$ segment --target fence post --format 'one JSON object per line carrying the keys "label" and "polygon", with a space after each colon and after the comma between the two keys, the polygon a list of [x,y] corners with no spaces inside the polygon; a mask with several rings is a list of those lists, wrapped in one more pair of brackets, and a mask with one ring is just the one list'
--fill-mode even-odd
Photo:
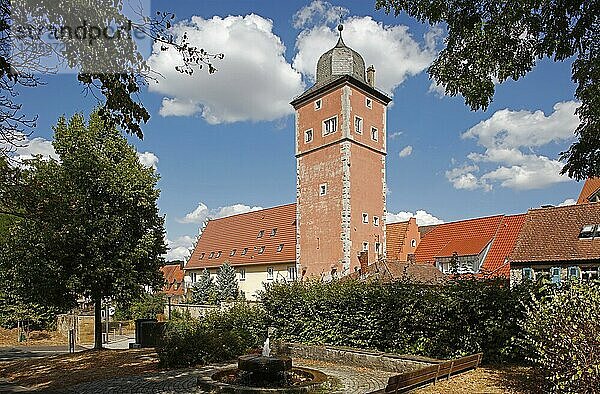
{"label": "fence post", "polygon": [[73,328],[72,328],[70,329],[69,330],[69,353],[74,353],[75,349],[75,333]]}
{"label": "fence post", "polygon": [[451,372],[452,374],[452,369],[454,364],[454,360],[452,360],[451,363],[447,379],[449,380],[450,378]]}

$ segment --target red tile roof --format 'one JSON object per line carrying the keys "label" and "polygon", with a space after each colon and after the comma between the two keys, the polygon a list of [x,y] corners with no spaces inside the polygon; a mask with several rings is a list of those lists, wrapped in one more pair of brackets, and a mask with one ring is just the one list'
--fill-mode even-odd
{"label": "red tile roof", "polygon": [[434,266],[427,264],[417,264],[401,261],[381,260],[367,266],[366,272],[355,272],[347,276],[347,279],[357,279],[380,280],[385,282],[392,281],[406,281],[411,283],[430,284],[439,284],[444,282],[449,278]]}
{"label": "red tile roof", "polygon": [[388,254],[387,257],[390,259],[398,259],[405,241],[407,231],[410,222],[406,221],[405,222],[401,222],[386,224],[386,250]]}
{"label": "red tile roof", "polygon": [[[271,208],[210,220],[199,239],[186,265],[185,269],[196,268],[208,268],[221,266],[224,262],[228,262],[232,265],[239,265],[288,262],[296,262],[296,204],[289,204]],[[283,245],[282,250],[278,251],[279,245]],[[247,253],[243,255],[243,250],[247,248]],[[272,236],[273,229],[277,230]],[[214,257],[210,258],[212,252]]]}
{"label": "red tile roof", "polygon": [[506,262],[514,247],[526,218],[526,214],[518,214],[520,215],[505,216],[499,227],[496,235],[482,267],[482,272],[491,276],[500,276],[509,277],[510,273],[510,266]]}
{"label": "red tile roof", "polygon": [[475,238],[461,239],[452,239],[437,253],[435,257],[451,257],[455,253],[459,256],[468,256],[477,255],[482,252],[485,247],[490,243],[491,239],[490,237],[473,237]]}
{"label": "red tile roof", "polygon": [[415,252],[415,261],[422,264],[426,263],[435,264],[435,257],[440,255],[440,252],[451,242],[468,242],[472,239],[487,239],[487,242],[491,241],[503,219],[503,215],[499,215],[489,217],[479,218],[440,224],[425,234],[422,238]]}
{"label": "red tile roof", "polygon": [[585,182],[578,199],[577,204],[583,204],[589,202],[589,198],[593,195],[600,191],[600,178],[588,178]]}
{"label": "red tile roof", "polygon": [[579,234],[583,226],[593,224],[600,224],[600,203],[536,209],[529,211],[513,252],[510,256],[510,262],[550,262],[588,260],[600,260],[600,238],[588,239],[579,239]]}
{"label": "red tile roof", "polygon": [[163,293],[170,295],[183,295],[183,282],[184,272],[182,269],[180,264],[169,264],[164,266],[160,269],[163,274],[165,280],[165,284],[163,288]]}

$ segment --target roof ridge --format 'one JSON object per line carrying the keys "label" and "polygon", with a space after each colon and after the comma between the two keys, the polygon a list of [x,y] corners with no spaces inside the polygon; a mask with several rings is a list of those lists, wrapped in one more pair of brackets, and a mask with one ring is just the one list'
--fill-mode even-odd
{"label": "roof ridge", "polygon": [[246,215],[259,212],[262,212],[273,209],[280,208],[288,206],[296,205],[296,203],[290,203],[286,204],[283,204],[265,208],[238,213],[221,217],[217,218],[208,218],[208,222],[216,221],[233,217],[237,217],[242,215]]}

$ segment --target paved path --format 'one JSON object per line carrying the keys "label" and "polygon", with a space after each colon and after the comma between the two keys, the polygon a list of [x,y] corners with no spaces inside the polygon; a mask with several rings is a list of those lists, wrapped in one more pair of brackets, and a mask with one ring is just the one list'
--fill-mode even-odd
{"label": "paved path", "polygon": [[[11,361],[28,358],[36,358],[57,355],[68,353],[68,345],[57,345],[55,346],[20,346],[0,347],[0,362],[5,361]],[[85,350],[85,348],[78,345],[75,350],[78,351]]]}
{"label": "paved path", "polygon": [[[66,393],[89,394],[110,394],[165,393],[206,393],[197,386],[197,378],[203,376],[210,376],[220,369],[234,367],[236,364],[222,364],[215,366],[208,366],[203,368],[169,371],[153,374],[117,378],[113,379],[80,384],[66,391]],[[369,369],[337,365],[326,363],[297,361],[295,365],[302,366],[319,370],[338,379],[343,387],[334,393],[353,394],[364,394],[384,387],[387,382],[388,377],[394,375],[394,373],[373,370]]]}

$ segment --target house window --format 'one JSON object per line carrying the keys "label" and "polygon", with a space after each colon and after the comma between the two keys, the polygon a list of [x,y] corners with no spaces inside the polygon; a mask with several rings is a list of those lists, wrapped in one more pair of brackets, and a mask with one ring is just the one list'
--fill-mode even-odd
{"label": "house window", "polygon": [[366,98],[365,100],[365,104],[367,108],[372,109],[372,100],[370,98]]}
{"label": "house window", "polygon": [[248,248],[244,248],[241,253],[241,255],[246,255],[248,251]]}
{"label": "house window", "polygon": [[296,266],[289,266],[287,270],[288,272],[288,280],[293,281],[295,281],[297,278],[297,273]]}
{"label": "house window", "polygon": [[313,139],[313,130],[311,129],[305,131],[305,143],[308,143],[312,141]]}
{"label": "house window", "polygon": [[239,274],[239,280],[241,281],[245,281],[246,277],[246,273],[245,268],[241,268],[238,270]]}
{"label": "house window", "polygon": [[416,239],[412,239],[411,242],[411,247],[414,248],[417,246],[417,242]]}
{"label": "house window", "polygon": [[204,251],[203,254],[202,252],[199,258],[201,261],[204,257],[205,255]]}
{"label": "house window", "polygon": [[368,251],[368,242],[363,242],[362,252],[363,251]]}
{"label": "house window", "polygon": [[556,283],[556,284],[560,283],[561,279],[561,271],[560,267],[552,267],[550,271],[551,281],[552,283]]}
{"label": "house window", "polygon": [[273,228],[271,231],[270,235],[271,237],[275,236],[277,232],[277,228]]}
{"label": "house window", "polygon": [[236,249],[232,249],[231,253],[230,251],[230,256],[234,256],[236,252]]}
{"label": "house window", "polygon": [[314,102],[314,109],[316,110],[320,110],[322,107],[322,101],[323,100],[319,99]]}
{"label": "house window", "polygon": [[363,213],[362,216],[362,222],[365,223],[369,223],[368,215],[367,213]]}
{"label": "house window", "polygon": [[358,134],[362,134],[363,128],[363,119],[358,116],[355,116],[354,121],[354,128],[356,133]]}
{"label": "house window", "polygon": [[374,226],[379,226],[379,217],[375,216],[373,218],[373,222]]}
{"label": "house window", "polygon": [[522,275],[523,279],[534,280],[534,272],[532,268],[526,267],[522,269]]}
{"label": "house window", "polygon": [[273,267],[268,267],[267,270],[267,280],[273,280],[274,276],[274,271]]}
{"label": "house window", "polygon": [[221,251],[218,251],[215,256],[215,258],[219,258],[221,255]]}
{"label": "house window", "polygon": [[579,236],[580,240],[581,239],[593,238],[594,236],[596,226],[594,225],[585,225],[581,230]]}
{"label": "house window", "polygon": [[191,278],[191,280],[193,283],[197,281],[197,274],[196,272],[192,272],[190,276]]}
{"label": "house window", "polygon": [[371,136],[372,140],[377,141],[378,141],[378,129],[374,127],[372,127],[371,130]]}
{"label": "house window", "polygon": [[330,118],[323,121],[323,136],[324,136],[328,135],[337,131],[337,116]]}
{"label": "house window", "polygon": [[325,196],[327,193],[327,183],[324,183],[319,185],[319,195],[321,196]]}
{"label": "house window", "polygon": [[568,278],[571,279],[575,279],[579,280],[581,276],[580,277],[581,272],[580,268],[576,266],[573,266],[568,268]]}
{"label": "house window", "polygon": [[209,257],[209,259],[212,259],[214,256],[215,252],[210,252]]}
{"label": "house window", "polygon": [[262,238],[264,235],[264,230],[260,230],[257,236],[257,238]]}
{"label": "house window", "polygon": [[284,246],[284,244],[279,244],[277,248],[277,252],[281,252]]}
{"label": "house window", "polygon": [[258,250],[258,254],[263,254],[265,250],[265,246],[261,246]]}
{"label": "house window", "polygon": [[375,245],[375,253],[377,254],[381,254],[381,244],[378,242],[376,242]]}

